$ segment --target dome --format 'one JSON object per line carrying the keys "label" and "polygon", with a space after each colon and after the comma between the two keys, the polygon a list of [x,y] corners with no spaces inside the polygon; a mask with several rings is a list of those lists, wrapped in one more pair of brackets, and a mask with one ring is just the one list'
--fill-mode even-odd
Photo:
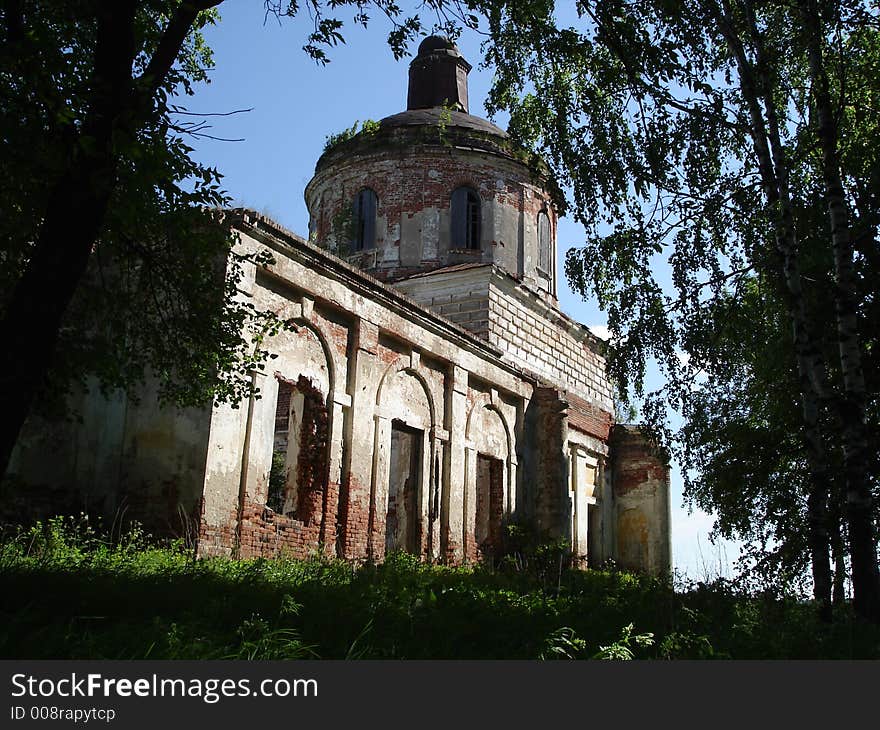
{"label": "dome", "polygon": [[426,55],[435,51],[442,50],[449,50],[458,52],[458,49],[450,39],[443,36],[433,35],[424,39],[419,46],[417,56]]}
{"label": "dome", "polygon": [[386,117],[380,120],[381,127],[389,129],[397,127],[420,126],[433,126],[438,127],[442,125],[491,134],[501,138],[508,138],[508,133],[487,120],[477,116],[457,111],[448,111],[439,106],[434,108],[409,110]]}

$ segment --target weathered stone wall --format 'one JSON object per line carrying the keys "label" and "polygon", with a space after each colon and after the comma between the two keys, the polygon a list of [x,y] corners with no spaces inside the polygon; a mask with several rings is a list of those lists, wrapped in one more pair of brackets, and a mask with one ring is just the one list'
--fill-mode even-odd
{"label": "weathered stone wall", "polygon": [[612,477],[615,508],[615,549],[613,557],[624,568],[656,574],[668,574],[671,570],[669,469],[666,459],[637,427],[616,426],[612,431],[611,448],[613,473]]}
{"label": "weathered stone wall", "polygon": [[67,422],[46,422],[35,416],[25,424],[7,474],[11,487],[0,508],[0,516],[18,522],[82,511],[122,527],[136,520],[149,532],[162,536],[194,537],[197,530],[205,469],[210,409],[182,409],[159,405],[156,381],[150,381],[135,400],[126,399],[121,392],[106,398],[94,384],[89,391],[72,396],[69,405],[71,416]]}
{"label": "weathered stone wall", "polygon": [[395,283],[395,287],[425,306],[473,332],[501,350],[506,360],[568,394],[572,413],[572,426],[603,439],[608,438],[613,407],[611,387],[606,375],[601,342],[588,330],[504,274],[487,265],[451,267],[415,276]]}
{"label": "weathered stone wall", "polygon": [[467,415],[464,446],[465,470],[465,488],[463,498],[463,554],[470,560],[479,560],[484,554],[479,538],[477,526],[479,507],[480,457],[488,458],[496,461],[492,477],[499,481],[496,485],[502,506],[500,522],[497,526],[501,528],[517,515],[523,484],[518,469],[520,453],[533,447],[524,431],[522,419],[524,400],[507,397],[489,384],[472,376],[469,381],[466,404]]}
{"label": "weathered stone wall", "polygon": [[4,491],[0,519],[4,521],[32,521],[57,513],[74,514],[81,511],[111,517],[115,510],[125,425],[126,403],[122,393],[116,393],[108,398],[101,397],[96,383],[90,383],[91,391],[74,394],[69,398],[70,420],[60,426],[33,413],[25,423],[10,462],[8,474],[8,485]]}
{"label": "weathered stone wall", "polygon": [[567,538],[571,537],[569,485],[569,466],[565,447],[568,428],[566,406],[558,391],[552,388],[542,387],[537,389],[530,405],[533,415],[533,430],[536,440],[535,477],[539,487],[536,496],[535,523],[539,535],[555,538]]}
{"label": "weathered stone wall", "polygon": [[604,358],[598,353],[600,341],[583,326],[571,320],[555,308],[547,306],[536,296],[507,277],[495,273],[489,291],[489,343],[502,350],[510,361],[518,363],[529,372],[555,387],[572,393],[597,409],[596,418],[610,420],[610,414],[613,410],[611,387],[606,375]]}
{"label": "weathered stone wall", "polygon": [[[241,252],[271,252],[275,263],[248,267],[240,295],[277,313],[287,325],[265,343],[273,356],[266,371],[252,374],[260,395],[240,405],[182,411],[158,406],[155,390],[147,389],[137,403],[94,395],[86,397],[82,422],[45,429],[30,426],[15,455],[16,473],[48,488],[32,493],[31,505],[70,511],[60,493],[99,501],[106,514],[121,510],[159,532],[179,534],[196,529],[200,555],[305,556],[318,552],[354,559],[383,559],[388,546],[408,548],[425,559],[454,563],[498,557],[506,524],[516,520],[541,535],[570,540],[578,565],[614,557],[627,566],[659,573],[668,563],[668,472],[630,431],[620,431],[618,452],[609,451],[610,396],[597,368],[602,362],[585,332],[529,292],[504,295],[509,277],[491,266],[472,266],[409,280],[408,291],[418,298],[433,297],[428,308],[254,213],[240,211],[232,221],[239,231]],[[585,375],[563,362],[567,357],[587,365]],[[486,318],[472,331],[467,330],[473,311]],[[476,301],[488,306],[462,309]],[[614,468],[605,468],[611,452]]]}
{"label": "weathered stone wall", "polygon": [[489,321],[489,292],[491,273],[491,264],[462,264],[414,276],[395,282],[395,288],[409,296],[421,305],[488,341]]}
{"label": "weathered stone wall", "polygon": [[610,485],[610,470],[606,468],[609,450],[607,441],[610,424],[602,420],[597,428],[592,428],[596,423],[584,423],[583,406],[578,406],[574,397],[569,392],[565,399],[568,403],[567,415],[568,423],[566,451],[569,474],[572,534],[571,539],[573,556],[576,564],[581,567],[597,567],[614,554],[613,536],[614,520],[614,500]]}
{"label": "weathered stone wall", "polygon": [[[501,360],[498,353],[468,332],[415,306],[411,301],[259,217],[246,215],[240,225],[244,250],[272,249],[276,263],[262,270],[252,269],[243,289],[256,305],[278,311],[290,326],[269,343],[276,375],[256,375],[263,396],[236,410],[220,405],[212,416],[200,549],[203,554],[273,555],[284,551],[300,556],[319,549],[353,558],[384,558],[392,469],[392,430],[398,428],[414,434],[420,466],[412,511],[412,532],[398,538],[426,558],[456,561],[481,557],[474,537],[476,506],[476,455],[501,459],[506,510],[515,505],[517,436],[522,426],[516,422],[532,389],[531,382]],[[326,399],[328,450],[320,455],[328,473],[324,499],[313,499],[310,520],[300,504],[283,515],[268,504],[273,452],[279,443],[300,463],[306,454],[296,448],[295,407],[279,420],[278,404],[298,402],[278,389],[278,382],[296,384],[303,377]],[[292,505],[293,500],[279,499],[274,504]],[[284,434],[275,433],[278,422],[284,426]]]}

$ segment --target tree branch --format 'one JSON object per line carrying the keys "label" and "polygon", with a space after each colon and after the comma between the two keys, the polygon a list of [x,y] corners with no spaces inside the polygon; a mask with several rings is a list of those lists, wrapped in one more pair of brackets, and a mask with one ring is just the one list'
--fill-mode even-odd
{"label": "tree branch", "polygon": [[192,29],[193,24],[199,12],[215,7],[221,4],[224,0],[187,0],[181,4],[169,22],[147,67],[143,73],[136,81],[142,88],[143,99],[151,99],[159,88],[164,82],[179,53],[185,39]]}

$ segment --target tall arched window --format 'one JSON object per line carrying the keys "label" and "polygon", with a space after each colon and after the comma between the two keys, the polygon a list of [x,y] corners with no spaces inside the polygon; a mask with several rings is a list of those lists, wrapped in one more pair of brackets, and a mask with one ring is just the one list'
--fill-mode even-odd
{"label": "tall arched window", "polygon": [[375,192],[367,187],[359,191],[355,197],[353,204],[352,218],[353,230],[352,250],[357,251],[374,248],[376,244],[376,227],[377,197]]}
{"label": "tall arched window", "polygon": [[550,223],[549,217],[546,211],[542,210],[538,215],[538,269],[543,273],[552,276],[552,247]]}
{"label": "tall arched window", "polygon": [[451,248],[480,249],[481,222],[481,208],[479,195],[472,189],[468,187],[459,187],[453,192],[451,202]]}

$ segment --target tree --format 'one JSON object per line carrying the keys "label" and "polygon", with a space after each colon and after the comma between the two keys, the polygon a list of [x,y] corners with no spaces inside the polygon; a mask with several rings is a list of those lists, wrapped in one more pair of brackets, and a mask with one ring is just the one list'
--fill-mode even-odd
{"label": "tree", "polygon": [[[267,319],[235,295],[242,262],[230,255],[232,243],[209,211],[226,205],[217,170],[193,162],[185,135],[200,129],[175,102],[175,94],[187,94],[192,84],[205,80],[212,59],[199,31],[215,19],[220,0],[9,0],[0,6],[0,128],[4,253],[0,263],[0,400],[4,405],[0,426],[0,474],[4,473],[19,433],[39,394],[58,396],[91,374],[105,387],[130,386],[143,380],[147,372],[159,376],[164,397],[182,404],[240,398],[251,389],[248,372],[262,362],[246,326],[259,328]],[[326,12],[350,6],[356,23],[367,24],[369,7],[375,7],[393,22],[388,41],[398,58],[421,27],[417,16],[405,17],[392,1],[309,3],[314,25],[303,49],[314,61],[327,63],[326,47],[342,42],[342,21]],[[293,17],[299,3],[266,2],[264,12]]]}
{"label": "tree", "polygon": [[[803,495],[807,493],[804,453],[790,396],[797,389],[790,372],[790,336],[785,326],[783,302],[768,281],[753,279],[743,291],[737,306],[714,320],[712,328],[713,359],[691,398],[680,453],[684,467],[699,475],[686,482],[686,491],[696,503],[716,511],[720,534],[747,540],[757,549],[748,557],[763,572],[789,576],[805,554],[803,536],[809,534]],[[870,171],[877,162],[876,117],[867,111],[877,106],[870,97],[880,91],[870,77],[877,58],[877,35],[866,28],[854,34],[845,48],[847,96],[856,102],[843,107],[839,122],[844,143],[841,165],[843,176],[857,201],[854,239],[856,252],[852,294],[859,307],[857,312],[867,393],[871,394],[866,410],[869,443],[876,443],[880,426],[877,410],[878,376],[877,347],[878,317],[876,283],[880,278],[877,231],[878,174]],[[836,338],[822,335],[835,332],[834,261],[827,243],[830,231],[825,205],[821,156],[812,151],[815,140],[808,134],[794,141],[805,161],[799,204],[795,210],[802,239],[802,260],[808,311],[823,348],[822,359],[829,364],[829,382],[840,382]],[[832,462],[827,523],[834,568],[834,594],[837,604],[842,601],[845,566],[844,547],[846,490],[841,441],[825,444]],[[869,455],[867,470],[872,485],[880,478],[877,454]],[[822,428],[827,434],[842,426],[832,422]],[[826,410],[825,418],[842,418]]]}
{"label": "tree", "polygon": [[[568,253],[565,270],[575,291],[595,293],[609,315],[609,328],[616,337],[609,364],[622,392],[631,385],[641,397],[646,360],[656,357],[670,379],[664,394],[649,394],[644,411],[657,427],[663,427],[666,401],[685,413],[692,404],[693,380],[713,364],[713,327],[723,312],[737,308],[754,275],[771,284],[791,329],[787,354],[795,374],[800,403],[797,430],[808,467],[808,533],[815,595],[824,615],[829,616],[831,584],[828,525],[829,480],[836,465],[828,444],[842,443],[856,610],[873,620],[880,620],[880,597],[867,452],[866,407],[868,396],[863,371],[858,307],[851,294],[855,257],[850,233],[852,197],[841,183],[840,156],[845,140],[831,110],[847,100],[845,83],[837,99],[830,99],[829,69],[842,69],[845,59],[838,41],[852,38],[855,29],[878,26],[871,6],[861,3],[814,5],[751,4],[750,0],[696,0],[685,2],[605,0],[578,4],[578,27],[556,28],[552,3],[487,3],[490,31],[487,58],[499,70],[491,97],[494,109],[509,109],[513,134],[539,149],[573,192],[575,217],[588,228],[586,246]],[[805,295],[803,236],[797,213],[805,201],[808,183],[818,179],[828,218],[824,247],[833,254],[835,322],[830,332],[818,332]],[[666,295],[655,271],[663,258],[670,264],[675,295]],[[830,360],[823,342],[828,333],[838,354]],[[815,146],[823,151],[818,169],[811,156]]]}
{"label": "tree", "polygon": [[[128,362],[141,359],[138,346],[150,335],[115,320],[117,312],[135,316],[135,325],[145,321],[131,305],[150,279],[159,284],[153,315],[178,319],[175,335],[188,328],[174,306],[184,276],[208,276],[217,287],[212,254],[222,250],[216,236],[200,238],[204,253],[190,270],[164,254],[181,253],[172,244],[199,215],[189,207],[220,205],[225,201],[216,184],[217,172],[193,164],[181,139],[168,133],[172,125],[168,97],[175,89],[204,77],[201,65],[210,63],[210,55],[192,31],[211,18],[198,13],[218,3],[83,2],[7,3],[3,9],[4,42],[2,52],[4,176],[3,201],[7,256],[3,263],[4,292],[0,333],[5,345],[0,356],[0,396],[6,407],[0,425],[0,461],[4,470],[20,428],[40,388],[53,383],[46,378],[54,361],[54,374],[92,359],[92,345],[103,339],[123,355],[110,373],[93,361],[108,384],[125,378]],[[68,334],[75,294],[84,280],[94,250],[95,258],[112,262],[106,295],[131,294],[130,301],[102,301],[102,287],[92,286],[75,303],[86,322]],[[199,177],[188,194],[180,184],[192,174]],[[177,280],[165,288],[159,273],[169,273]],[[63,393],[67,378],[61,375],[54,385]]]}
{"label": "tree", "polygon": [[[696,504],[717,515],[716,530],[722,537],[744,541],[740,562],[745,569],[744,580],[781,588],[801,585],[801,578],[810,561],[808,500],[810,475],[803,440],[800,436],[798,407],[791,394],[797,392],[797,377],[791,362],[791,334],[782,300],[767,282],[754,277],[742,287],[737,304],[717,306],[711,333],[713,356],[689,394],[685,422],[679,433],[680,446],[678,454],[685,477],[685,494]],[[843,460],[840,444],[827,444],[828,456],[834,461],[830,471],[828,512],[826,520],[833,567],[833,602],[842,605],[846,577]],[[834,309],[829,294],[833,284],[830,257],[812,255],[805,259],[804,276],[812,282],[810,308],[818,331],[834,331]],[[874,356],[868,358],[871,392],[876,392]],[[868,420],[875,439],[879,425],[875,408]],[[867,352],[873,354],[875,335],[866,332]],[[880,472],[875,458],[868,469],[873,481]],[[833,343],[825,341],[825,356],[834,361]],[[806,241],[808,253],[828,253]],[[861,292],[874,281],[859,280]],[[811,206],[813,213],[822,212],[818,206]]]}

